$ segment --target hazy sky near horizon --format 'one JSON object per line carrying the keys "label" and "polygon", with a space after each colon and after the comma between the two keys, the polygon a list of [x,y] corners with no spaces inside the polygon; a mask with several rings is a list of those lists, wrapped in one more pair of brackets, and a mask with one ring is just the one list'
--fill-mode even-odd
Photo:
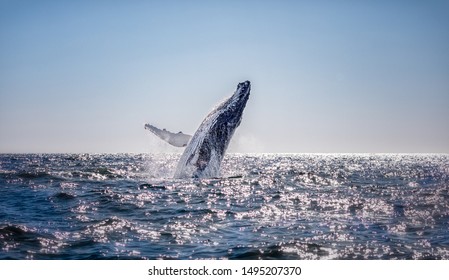
{"label": "hazy sky near horizon", "polygon": [[14,1],[0,0],[0,152],[148,152],[181,151],[162,142],[143,128],[145,121],[172,131],[193,133],[210,110],[218,103],[233,92],[238,82],[249,80],[253,83],[251,96],[230,148],[233,152],[408,152],[449,152],[449,1]]}

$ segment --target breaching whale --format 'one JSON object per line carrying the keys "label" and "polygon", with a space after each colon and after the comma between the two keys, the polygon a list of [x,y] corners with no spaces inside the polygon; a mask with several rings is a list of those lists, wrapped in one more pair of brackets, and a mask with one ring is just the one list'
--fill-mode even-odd
{"label": "breaching whale", "polygon": [[167,142],[175,146],[180,147],[186,146],[184,151],[178,163],[174,176],[176,178],[187,178],[191,177],[200,178],[205,178],[218,177],[221,163],[230,141],[236,129],[241,122],[243,111],[249,98],[251,86],[249,80],[238,84],[234,94],[211,111],[202,122],[192,137],[181,132],[177,133],[172,133],[164,129],[161,130],[149,124],[145,124],[145,128],[149,130]]}

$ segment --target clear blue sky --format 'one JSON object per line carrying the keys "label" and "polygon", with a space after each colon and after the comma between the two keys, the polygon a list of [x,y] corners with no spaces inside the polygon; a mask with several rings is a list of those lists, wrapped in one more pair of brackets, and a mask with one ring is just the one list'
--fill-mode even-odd
{"label": "clear blue sky", "polygon": [[238,82],[248,80],[252,81],[252,93],[241,124],[233,140],[232,152],[449,152],[449,1],[91,1],[0,1],[0,152],[150,152],[171,150],[142,128],[145,121],[172,130],[193,133],[210,109],[233,92]]}

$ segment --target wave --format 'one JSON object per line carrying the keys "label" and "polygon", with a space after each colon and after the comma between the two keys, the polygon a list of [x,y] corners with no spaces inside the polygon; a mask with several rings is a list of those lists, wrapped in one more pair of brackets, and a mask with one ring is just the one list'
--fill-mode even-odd
{"label": "wave", "polygon": [[[449,235],[447,229],[449,218],[449,156],[390,156],[376,155],[362,156],[340,155],[227,155],[223,164],[223,178],[173,180],[165,175],[175,168],[179,156],[103,155],[40,155],[0,156],[0,259],[218,259],[449,259]],[[162,170],[153,174],[151,169]]]}
{"label": "wave", "polygon": [[243,247],[239,246],[231,249],[231,254],[229,255],[229,259],[234,260],[252,260],[256,259],[265,260],[275,260],[280,259],[284,260],[311,259],[323,259],[337,257],[332,255],[332,251],[318,244],[293,241],[292,242],[282,243],[266,246]]}
{"label": "wave", "polygon": [[77,197],[76,196],[76,195],[71,194],[63,192],[59,192],[55,194],[50,197],[51,198],[53,198],[61,200],[71,200]]}

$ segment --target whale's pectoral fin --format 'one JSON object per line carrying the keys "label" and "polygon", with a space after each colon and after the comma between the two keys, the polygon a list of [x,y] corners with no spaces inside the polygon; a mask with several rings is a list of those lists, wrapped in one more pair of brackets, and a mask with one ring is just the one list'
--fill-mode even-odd
{"label": "whale's pectoral fin", "polygon": [[165,129],[162,130],[150,124],[145,124],[145,129],[149,130],[163,140],[172,145],[178,147],[185,147],[188,143],[190,140],[192,136],[190,135],[185,134],[181,132],[175,133],[173,133]]}

